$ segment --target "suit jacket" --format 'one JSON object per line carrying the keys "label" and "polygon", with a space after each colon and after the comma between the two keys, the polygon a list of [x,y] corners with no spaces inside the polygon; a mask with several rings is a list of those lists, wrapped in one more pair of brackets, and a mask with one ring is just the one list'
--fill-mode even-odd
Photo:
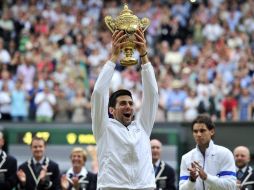
{"label": "suit jacket", "polygon": [[254,190],[254,172],[251,166],[248,166],[245,172],[241,178],[237,180],[240,180],[241,182],[241,190]]}
{"label": "suit jacket", "polygon": [[0,155],[0,189],[9,190],[16,186],[17,180],[16,176],[17,166],[17,160],[13,157],[9,155],[7,155],[3,150]]}
{"label": "suit jacket", "polygon": [[155,174],[156,186],[156,190],[176,190],[175,183],[175,173],[174,169],[163,161],[160,161],[159,167],[157,168],[156,169]]}
{"label": "suit jacket", "polygon": [[[87,171],[85,167],[83,167],[81,171],[77,176],[79,179],[79,190],[96,190],[97,182],[97,175],[92,173],[88,171]],[[72,168],[67,171],[66,175],[69,182],[69,186],[68,190],[72,190],[73,185],[72,179],[75,175]]]}
{"label": "suit jacket", "polygon": [[43,162],[43,165],[47,165],[47,171],[46,180],[42,181],[43,180],[39,180],[39,174],[36,174],[35,169],[35,165],[32,158],[27,161],[21,165],[20,165],[19,169],[21,169],[25,172],[26,176],[26,183],[25,185],[19,184],[19,188],[21,189],[30,190],[59,190],[60,188],[60,173],[59,169],[58,164],[46,157]]}

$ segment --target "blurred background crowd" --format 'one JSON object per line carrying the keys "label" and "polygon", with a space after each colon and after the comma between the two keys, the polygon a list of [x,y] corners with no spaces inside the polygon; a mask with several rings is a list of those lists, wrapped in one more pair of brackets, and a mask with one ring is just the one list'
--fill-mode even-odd
{"label": "blurred background crowd", "polygon": [[[156,119],[157,122],[186,121],[191,121],[200,113],[209,113],[214,121],[242,121],[253,120],[254,116],[254,8],[254,0],[190,0],[133,0],[125,1],[109,0],[105,1],[99,0],[8,0],[1,1],[0,8],[0,112],[2,121],[25,121],[50,122],[54,121],[65,122],[90,122],[90,99],[95,81],[103,65],[110,58],[111,42],[111,33],[104,23],[104,17],[110,15],[115,19],[123,8],[123,2],[127,2],[134,14],[140,18],[147,17],[152,22],[146,32],[146,36],[150,59],[154,67],[159,88],[160,98],[159,108]],[[137,112],[141,103],[140,65],[129,67],[123,67],[118,64],[111,85],[111,90],[114,91],[120,88],[125,88],[132,91]],[[138,60],[139,56],[136,51],[134,55]]]}

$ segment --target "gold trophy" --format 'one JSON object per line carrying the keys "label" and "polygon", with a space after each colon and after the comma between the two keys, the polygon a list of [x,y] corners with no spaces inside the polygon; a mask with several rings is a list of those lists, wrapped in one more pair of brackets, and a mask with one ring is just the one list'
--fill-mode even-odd
{"label": "gold trophy", "polygon": [[124,4],[124,8],[116,19],[114,19],[110,16],[106,16],[104,19],[107,26],[110,30],[112,33],[116,30],[124,30],[127,35],[128,33],[128,37],[126,45],[122,48],[123,53],[124,51],[125,56],[124,58],[120,60],[120,64],[124,66],[129,66],[137,64],[138,61],[134,58],[132,57],[135,47],[135,43],[133,42],[135,38],[134,34],[139,27],[144,31],[147,29],[150,24],[150,20],[147,18],[143,18],[140,20],[137,16],[133,14],[133,12],[129,9],[127,4]]}

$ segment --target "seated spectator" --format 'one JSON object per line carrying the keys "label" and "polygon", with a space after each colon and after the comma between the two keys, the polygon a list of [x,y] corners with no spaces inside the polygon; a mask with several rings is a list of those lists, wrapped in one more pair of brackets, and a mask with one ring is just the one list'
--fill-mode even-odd
{"label": "seated spectator", "polygon": [[80,147],[76,147],[72,149],[72,151],[70,157],[72,163],[72,167],[66,172],[66,174],[61,177],[61,186],[63,190],[96,190],[97,176],[89,171],[85,168],[85,164],[87,159],[87,154],[85,150]]}

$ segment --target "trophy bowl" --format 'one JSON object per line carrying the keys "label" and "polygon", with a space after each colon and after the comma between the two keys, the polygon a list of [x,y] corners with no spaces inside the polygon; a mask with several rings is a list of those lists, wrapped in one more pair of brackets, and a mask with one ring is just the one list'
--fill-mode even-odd
{"label": "trophy bowl", "polygon": [[144,31],[147,29],[150,24],[150,20],[148,18],[144,18],[140,19],[129,9],[127,4],[124,4],[124,7],[119,16],[118,16],[114,19],[110,16],[106,16],[104,19],[107,26],[112,33],[116,30],[122,30],[127,34],[128,34],[127,42],[121,50],[124,54],[126,56],[120,60],[120,64],[124,66],[131,66],[136,64],[139,62],[133,57],[132,56],[135,49],[135,42],[134,44],[135,37],[134,33],[140,28]]}

